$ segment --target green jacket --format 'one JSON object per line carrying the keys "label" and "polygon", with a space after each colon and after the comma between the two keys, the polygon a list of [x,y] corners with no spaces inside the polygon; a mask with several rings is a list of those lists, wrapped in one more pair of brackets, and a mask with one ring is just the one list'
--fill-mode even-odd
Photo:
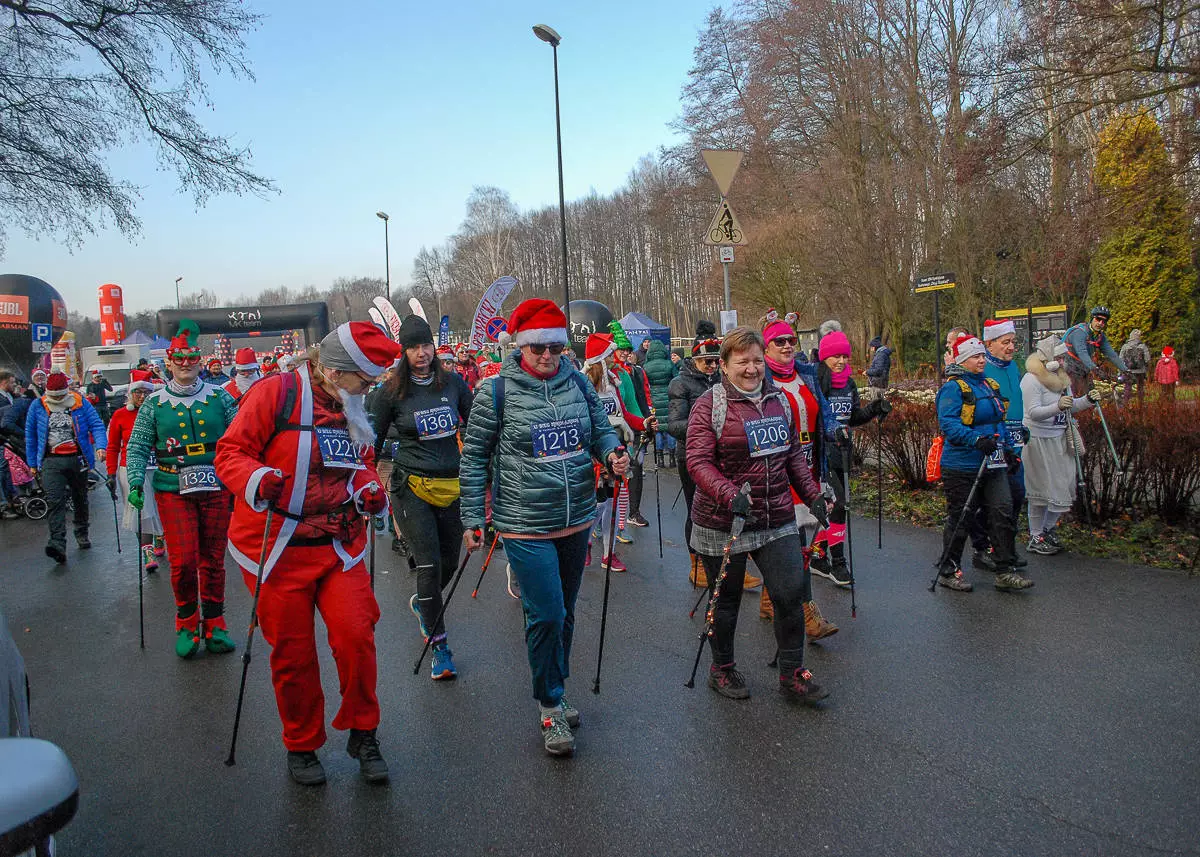
{"label": "green jacket", "polygon": [[671,380],[678,374],[677,366],[671,361],[667,347],[659,340],[652,340],[649,346],[646,359],[643,368],[649,381],[651,392],[652,406],[660,418],[660,422],[665,426],[668,409],[668,394],[667,390]]}
{"label": "green jacket", "polygon": [[237,405],[229,392],[205,382],[197,394],[189,397],[179,397],[167,388],[157,390],[148,396],[138,411],[127,448],[127,463],[130,487],[141,487],[151,453],[156,455],[158,468],[154,471],[152,483],[156,492],[179,492],[178,467],[213,464],[217,442],[232,422],[237,412]]}
{"label": "green jacket", "polygon": [[[597,393],[564,356],[557,374],[545,381],[537,380],[520,366],[520,352],[514,352],[504,363],[499,378],[503,378],[503,420],[497,420],[496,395],[498,378],[482,382],[472,407],[464,441],[460,473],[462,522],[466,529],[482,529],[485,522],[485,492],[490,486],[494,528],[501,532],[520,534],[544,534],[591,522],[596,514],[594,459],[604,461],[619,445]],[[571,457],[559,458],[552,452],[556,439],[546,434],[553,428],[579,431],[570,437],[570,445],[582,450]],[[535,455],[535,426],[540,426],[536,438],[540,455]],[[557,427],[546,425],[559,420]]]}

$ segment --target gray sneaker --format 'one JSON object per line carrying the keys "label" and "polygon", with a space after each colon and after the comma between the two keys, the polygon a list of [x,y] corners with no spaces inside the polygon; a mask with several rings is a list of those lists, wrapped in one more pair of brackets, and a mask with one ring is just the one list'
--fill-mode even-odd
{"label": "gray sneaker", "polygon": [[1031,538],[1027,545],[1027,551],[1041,555],[1049,556],[1058,553],[1059,549],[1053,546],[1044,536],[1040,534]]}
{"label": "gray sneaker", "polygon": [[560,708],[542,717],[541,726],[546,753],[557,756],[569,756],[573,754],[575,747],[575,741],[567,721],[565,711]]}
{"label": "gray sneaker", "polygon": [[580,712],[568,701],[564,694],[560,699],[560,701],[567,724],[572,729],[580,728],[581,722]]}
{"label": "gray sneaker", "polygon": [[955,591],[964,592],[969,592],[973,591],[973,584],[965,580],[962,570],[956,566],[945,566],[939,572],[937,579],[937,584],[944,587]]}
{"label": "gray sneaker", "polygon": [[998,573],[994,585],[997,590],[1015,592],[1034,587],[1034,582],[1022,577],[1022,576],[1014,571],[1009,570]]}

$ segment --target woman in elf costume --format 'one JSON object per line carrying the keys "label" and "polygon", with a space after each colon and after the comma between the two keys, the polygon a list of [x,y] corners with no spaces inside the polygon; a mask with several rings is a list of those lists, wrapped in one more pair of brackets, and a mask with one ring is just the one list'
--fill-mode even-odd
{"label": "woman in elf costume", "polygon": [[151,455],[158,461],[151,480],[170,557],[171,580],[177,606],[175,650],[178,656],[189,659],[199,650],[201,638],[209,652],[224,653],[235,650],[223,617],[225,585],[224,556],[233,500],[217,478],[213,464],[217,442],[233,420],[238,407],[227,391],[199,380],[201,355],[196,324],[189,320],[182,320],[179,333],[169,344],[166,355],[172,377],[165,387],[149,394],[138,412],[127,448],[127,467],[130,489],[128,502],[140,511],[145,503],[144,479]]}

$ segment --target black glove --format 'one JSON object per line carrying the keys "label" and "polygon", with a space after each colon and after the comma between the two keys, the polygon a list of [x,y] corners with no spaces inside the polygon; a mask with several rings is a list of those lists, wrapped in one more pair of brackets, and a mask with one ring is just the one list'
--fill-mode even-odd
{"label": "black glove", "polygon": [[1015,475],[1021,465],[1021,459],[1013,450],[1006,450],[1004,454],[1007,467],[1007,472],[1011,475]]}
{"label": "black glove", "polygon": [[107,475],[105,482],[106,486],[110,494],[115,497],[116,491],[116,478],[112,475]]}
{"label": "black glove", "polygon": [[819,496],[809,504],[809,509],[820,525],[822,529],[828,529],[830,525],[828,514],[828,507],[824,497]]}
{"label": "black glove", "polygon": [[1020,431],[1021,431],[1022,444],[1027,445],[1029,444],[1031,437],[1031,433],[1027,426],[1022,426]]}
{"label": "black glove", "polygon": [[986,435],[978,438],[974,443],[975,448],[985,455],[989,455],[995,451],[998,447],[998,443],[995,437],[990,435]]}
{"label": "black glove", "polygon": [[751,501],[749,496],[740,492],[734,499],[731,506],[733,514],[739,517],[745,518],[749,516],[751,508]]}
{"label": "black glove", "polygon": [[885,398],[881,396],[872,403],[874,407],[874,415],[880,419],[885,417],[893,410],[891,403]]}
{"label": "black glove", "polygon": [[850,443],[850,435],[847,429],[842,426],[838,426],[835,430],[834,434],[835,440],[838,446],[848,446]]}

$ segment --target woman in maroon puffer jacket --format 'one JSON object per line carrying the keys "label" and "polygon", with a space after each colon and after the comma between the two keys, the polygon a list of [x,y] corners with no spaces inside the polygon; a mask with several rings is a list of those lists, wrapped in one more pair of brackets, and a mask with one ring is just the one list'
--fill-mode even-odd
{"label": "woman in maroon puffer jacket", "polygon": [[[710,645],[712,656],[708,686],[728,698],[743,699],[749,696],[743,677],[734,667],[734,638],[748,555],[755,559],[775,608],[774,630],[778,644],[779,688],[787,697],[810,705],[829,695],[803,666],[804,634],[803,603],[811,599],[811,580],[803,562],[791,491],[793,487],[821,523],[827,521],[826,504],[806,462],[787,402],[766,373],[763,336],[751,328],[738,328],[726,335],[721,348],[722,382],[697,400],[688,418],[686,465],[697,487],[691,513],[693,525],[690,547],[701,556],[710,584],[717,579],[735,515],[746,518],[745,530],[731,546],[730,564],[718,596]],[[750,497],[739,494],[743,483],[750,484]]]}

